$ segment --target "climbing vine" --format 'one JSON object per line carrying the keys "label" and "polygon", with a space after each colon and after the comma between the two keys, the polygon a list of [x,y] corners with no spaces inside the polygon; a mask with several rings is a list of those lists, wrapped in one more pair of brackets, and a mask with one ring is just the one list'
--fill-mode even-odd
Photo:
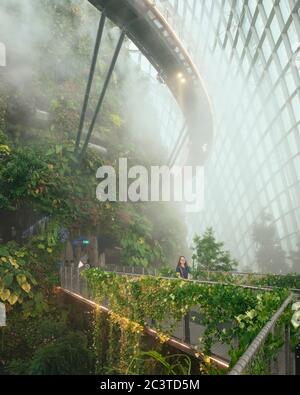
{"label": "climbing vine", "polygon": [[[258,274],[260,275],[250,273],[246,274],[235,274],[232,272],[214,271],[197,269],[193,269],[191,272],[193,280],[220,282],[229,284],[242,285],[251,285],[265,287],[273,287],[295,289],[300,289],[300,275],[295,273],[285,274],[287,275],[269,274]],[[164,267],[159,270],[159,275],[163,277],[169,277],[173,278],[177,276],[174,268]]]}
{"label": "climbing vine", "polygon": [[[203,337],[199,343],[199,349],[207,355],[210,355],[212,347],[217,342],[225,343],[230,346],[231,364],[234,364],[245,351],[252,341],[289,294],[284,288],[271,292],[263,292],[226,285],[208,285],[184,281],[180,279],[166,279],[151,277],[132,278],[118,275],[114,273],[108,273],[98,269],[89,269],[82,274],[86,277],[95,299],[100,304],[106,301],[111,312],[109,318],[111,323],[117,325],[120,329],[120,364],[122,372],[139,351],[141,341],[136,341],[143,332],[143,327],[146,325],[154,327],[158,333],[161,333],[160,340],[165,343],[173,333],[182,318],[187,312],[197,310],[191,318],[199,321],[206,328]],[[269,350],[279,350],[278,336],[267,343]]]}
{"label": "climbing vine", "polygon": [[17,249],[14,244],[10,244],[4,247],[0,247],[0,297],[0,301],[9,303],[12,306],[18,303],[22,304],[23,300],[32,296],[31,290],[34,285],[36,285],[36,282],[32,275],[27,271],[24,258],[26,257],[27,253],[24,249]]}

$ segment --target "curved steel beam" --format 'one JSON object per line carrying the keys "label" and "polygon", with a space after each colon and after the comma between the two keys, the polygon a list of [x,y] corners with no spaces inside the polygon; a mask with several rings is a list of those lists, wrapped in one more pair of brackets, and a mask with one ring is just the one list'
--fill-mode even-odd
{"label": "curved steel beam", "polygon": [[213,140],[213,121],[212,106],[199,72],[177,35],[156,6],[154,2],[150,0],[88,0],[91,4],[101,11],[105,11],[107,17],[113,21],[117,26],[126,31],[127,35],[145,56],[160,74],[173,94],[182,111],[187,123],[189,138],[189,156],[187,164],[196,165],[203,164],[211,149]]}

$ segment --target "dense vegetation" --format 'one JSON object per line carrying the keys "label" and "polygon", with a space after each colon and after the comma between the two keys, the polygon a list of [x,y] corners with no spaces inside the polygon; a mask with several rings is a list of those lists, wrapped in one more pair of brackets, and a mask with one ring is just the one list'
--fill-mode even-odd
{"label": "dense vegetation", "polygon": [[[121,251],[120,264],[159,268],[175,266],[178,256],[186,252],[186,231],[179,208],[168,204],[142,204],[100,203],[96,198],[96,171],[101,164],[117,167],[118,158],[127,157],[130,165],[165,164],[165,153],[159,139],[154,110],[151,105],[148,83],[139,69],[133,65],[126,45],[121,54],[120,64],[115,71],[92,141],[107,148],[107,156],[89,149],[80,167],[74,151],[81,107],[99,14],[83,0],[42,0],[37,3],[5,0],[1,2],[1,11],[20,28],[12,34],[8,24],[3,32],[11,60],[7,72],[1,73],[0,106],[0,214],[4,216],[29,212],[27,220],[31,225],[33,218],[47,219],[36,234],[23,238],[12,230],[10,240],[4,242],[5,222],[0,223],[0,302],[5,303],[7,314],[7,326],[1,329],[0,374],[84,374],[160,372],[171,374],[191,373],[191,364],[186,356],[163,356],[156,352],[145,352],[142,345],[143,328],[150,316],[154,321],[162,343],[171,335],[179,320],[195,305],[200,306],[206,330],[198,349],[209,355],[214,342],[220,341],[229,344],[233,364],[286,296],[288,291],[279,289],[271,293],[256,292],[223,285],[205,286],[181,281],[147,277],[135,280],[96,270],[86,271],[86,276],[97,300],[108,299],[112,312],[107,323],[98,311],[94,322],[91,315],[89,325],[74,319],[71,309],[59,304],[56,293],[59,265],[62,261],[66,238],[71,240],[81,234],[97,235],[102,242],[102,248],[118,247]],[[237,264],[214,238],[212,229],[204,235],[196,237],[194,260],[198,268],[193,277],[204,279],[208,270],[233,270]],[[109,22],[102,45],[87,117],[86,129],[92,115],[116,38],[116,31]],[[271,276],[260,283],[282,287],[299,287],[294,278],[283,280]],[[277,337],[268,340],[261,371],[278,347],[279,341]],[[200,364],[201,373],[214,372],[208,358]],[[102,341],[105,325],[108,332],[109,345],[105,356]],[[47,113],[47,121],[42,121],[36,117],[37,109]],[[163,323],[167,318],[171,324],[163,336]],[[23,41],[24,30],[26,34],[26,49],[15,44]],[[226,277],[225,282],[236,282],[236,277]],[[222,325],[229,322],[233,324],[227,330]],[[224,280],[219,272],[217,281]],[[164,367],[159,370],[157,363]]]}
{"label": "dense vegetation", "polygon": [[194,253],[192,257],[193,261],[193,265],[198,268],[198,270],[231,271],[238,266],[238,262],[231,257],[229,251],[224,251],[224,242],[218,242],[215,238],[214,234],[213,229],[209,228],[202,236],[196,235],[193,240],[194,248],[193,246]]}
{"label": "dense vegetation", "polygon": [[[149,277],[133,278],[121,276],[96,269],[91,269],[84,272],[95,300],[102,305],[106,301],[110,309],[109,320],[111,328],[118,328],[114,335],[109,337],[109,343],[119,355],[118,361],[106,359],[106,369],[113,369],[117,372],[128,373],[129,364],[133,373],[143,373],[143,365],[137,364],[130,364],[131,360],[139,361],[139,356],[143,349],[143,329],[145,325],[149,325],[157,330],[161,343],[166,342],[173,333],[181,320],[189,311],[194,311],[195,316],[191,317],[193,321],[197,322],[205,327],[204,333],[199,341],[198,348],[208,356],[211,355],[212,347],[217,343],[228,344],[232,367],[245,351],[255,337],[287,297],[289,292],[283,288],[269,292],[240,288],[233,285],[210,285],[176,279],[164,279],[157,277]],[[263,349],[263,353],[252,366],[253,372],[262,373],[267,371],[268,365],[282,345],[282,336],[280,331],[275,335],[269,337]],[[103,358],[99,328],[104,328],[101,319],[96,327],[95,340],[98,345],[99,357]],[[279,322],[277,327],[281,328],[290,321],[292,312],[290,308]],[[210,358],[202,358],[202,362],[198,364],[202,372],[212,367]]]}
{"label": "dense vegetation", "polygon": [[[235,285],[250,285],[260,287],[274,287],[291,289],[300,290],[300,276],[297,274],[282,275],[272,274],[242,274],[237,272],[233,272],[213,271],[195,268],[191,270],[191,278],[194,280],[204,281],[217,282]],[[177,278],[177,274],[174,268],[164,267],[159,272],[160,276],[173,278]]]}
{"label": "dense vegetation", "polygon": [[[104,146],[109,154],[101,155],[95,151],[89,150],[80,167],[74,154],[75,140],[99,15],[86,1],[44,0],[35,5],[14,0],[1,2],[1,12],[21,28],[11,35],[8,23],[3,30],[3,39],[10,53],[10,62],[6,72],[1,74],[0,109],[0,216],[29,212],[25,222],[33,226],[33,218],[47,219],[37,234],[23,239],[19,233],[3,243],[6,223],[1,222],[0,237],[0,301],[5,303],[7,314],[7,327],[2,330],[0,372],[17,373],[94,373],[92,340],[82,328],[72,327],[67,309],[57,306],[54,287],[58,285],[58,264],[62,259],[66,234],[72,239],[80,234],[97,235],[103,241],[102,248],[120,247],[122,264],[129,265],[160,266],[176,258],[179,250],[185,250],[185,228],[176,207],[165,204],[136,204],[100,203],[96,198],[96,171],[103,163],[117,168],[118,157],[127,157],[130,164],[148,165],[152,163],[160,164],[164,155],[155,124],[142,115],[138,124],[133,122],[134,115],[129,110],[139,96],[139,108],[148,108],[147,116],[154,120],[150,97],[140,97],[141,92],[146,92],[147,80],[132,62],[126,44],[119,61],[123,66],[115,71],[92,142]],[[117,35],[109,22],[101,47],[101,58],[97,66],[94,87],[101,86]],[[98,89],[93,89],[90,100],[86,128],[99,95]],[[25,56],[24,49],[13,44],[24,40],[20,36],[25,29],[27,36],[26,53],[31,52],[31,57]],[[47,112],[47,121],[38,119],[37,110]],[[36,23],[28,22],[28,13]],[[151,152],[144,142],[151,142]]]}

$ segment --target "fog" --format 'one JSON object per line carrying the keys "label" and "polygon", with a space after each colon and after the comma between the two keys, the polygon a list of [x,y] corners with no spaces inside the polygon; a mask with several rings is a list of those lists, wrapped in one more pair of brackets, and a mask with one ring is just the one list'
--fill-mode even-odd
{"label": "fog", "polygon": [[[54,75],[57,81],[82,79],[86,78],[90,65],[100,14],[87,0],[55,0],[56,14],[53,13],[53,1],[45,0],[2,0],[0,7],[0,42],[5,43],[7,54],[7,65],[5,73],[11,91],[17,90],[22,93],[23,99],[43,95],[42,80],[49,75]],[[129,44],[126,41],[116,66],[116,72],[113,77],[119,76],[121,90],[120,95],[124,98],[123,111],[126,115],[128,128],[133,135],[142,142],[141,149],[148,147],[147,140],[151,140],[155,148],[151,152],[163,150],[159,136],[160,126],[160,115],[154,105],[151,93],[156,82],[150,81],[149,77],[142,73],[129,54],[128,48]],[[98,63],[102,76],[102,83],[120,33],[118,28],[113,25],[107,20],[100,49]],[[66,5],[74,11],[74,22],[70,21],[70,30],[67,25],[65,33],[63,37],[55,37],[53,31],[55,26],[63,23],[63,15]],[[99,80],[95,79],[92,90],[92,96],[98,97],[101,87]],[[85,53],[78,53],[78,43],[87,42],[89,50]],[[37,75],[41,81],[39,86],[34,86]],[[76,20],[77,8],[81,15],[80,19]],[[79,100],[80,94],[84,95],[84,88],[81,93],[77,91]],[[39,99],[37,105],[41,106],[43,100]],[[45,97],[45,102],[44,108],[48,104]],[[76,29],[71,25],[76,23]],[[92,105],[89,111],[93,111]],[[171,135],[174,130],[170,130]]]}
{"label": "fog", "polygon": [[[204,212],[198,218],[192,219],[194,231],[201,232],[209,225],[215,229],[218,238],[226,242],[226,246],[241,263],[241,269],[262,272],[300,272],[300,244],[299,201],[300,189],[298,173],[299,163],[294,156],[299,156],[299,100],[293,97],[293,92],[299,89],[299,70],[295,61],[296,53],[293,57],[286,47],[296,50],[300,31],[296,25],[286,25],[281,34],[276,32],[276,15],[268,28],[262,29],[259,36],[252,34],[243,18],[246,9],[233,6],[236,10],[234,17],[229,19],[232,2],[228,1],[221,5],[221,1],[209,0],[200,4],[197,13],[205,15],[205,9],[214,6],[215,27],[207,14],[199,24],[194,23],[188,37],[192,47],[197,44],[197,55],[195,59],[208,88],[213,101],[215,129],[214,146],[211,156],[205,165],[206,179],[206,195]],[[280,1],[277,11],[287,15],[292,12],[292,2]],[[261,40],[264,34],[276,36],[278,41]],[[262,17],[264,5],[259,8],[257,21]],[[185,0],[179,0],[182,6]],[[289,102],[298,104],[289,106]],[[231,43],[231,36],[236,38]],[[226,24],[230,25],[230,29],[226,28]]]}
{"label": "fog", "polygon": [[[79,118],[92,57],[94,45],[101,13],[85,0],[0,0],[0,41],[5,45],[7,54],[7,67],[0,69],[0,90],[5,83],[5,89],[16,102],[16,112],[20,111],[24,105],[27,112],[27,103],[31,103],[33,108],[45,111],[51,111],[52,101],[66,97],[73,101]],[[137,157],[147,158],[148,164],[167,164],[170,149],[162,143],[161,126],[162,105],[158,104],[154,95],[157,90],[164,93],[164,99],[160,102],[167,108],[174,105],[174,112],[178,111],[170,92],[153,77],[142,71],[131,55],[129,49],[130,43],[126,39],[119,57],[105,101],[95,129],[95,135],[101,138],[103,129],[103,114],[107,108],[107,103],[116,102],[119,106],[118,111],[125,124],[124,129],[137,145]],[[121,31],[107,19],[104,31],[87,114],[87,120],[91,119],[110,62]],[[65,81],[79,83],[81,90],[76,89],[72,98],[72,85],[68,93],[65,89]],[[171,138],[177,131],[171,124],[169,130],[163,130]],[[72,17],[66,22],[65,11],[72,11]],[[115,91],[111,88],[112,83],[118,86],[118,97],[115,97]],[[77,133],[76,124],[73,131],[73,137]]]}

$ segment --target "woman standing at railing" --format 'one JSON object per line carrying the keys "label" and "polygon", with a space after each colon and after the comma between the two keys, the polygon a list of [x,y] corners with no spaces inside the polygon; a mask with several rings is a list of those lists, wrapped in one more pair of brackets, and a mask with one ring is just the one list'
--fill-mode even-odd
{"label": "woman standing at railing", "polygon": [[188,265],[186,258],[183,256],[182,255],[179,259],[176,270],[177,275],[184,279],[189,279],[189,278],[191,271],[190,267]]}
{"label": "woman standing at railing", "polygon": [[[187,280],[188,278],[189,280],[190,273],[191,271],[186,259],[183,255],[179,259],[176,270],[177,275],[182,278]],[[183,318],[183,339],[186,343],[190,343],[190,316],[189,311]]]}

